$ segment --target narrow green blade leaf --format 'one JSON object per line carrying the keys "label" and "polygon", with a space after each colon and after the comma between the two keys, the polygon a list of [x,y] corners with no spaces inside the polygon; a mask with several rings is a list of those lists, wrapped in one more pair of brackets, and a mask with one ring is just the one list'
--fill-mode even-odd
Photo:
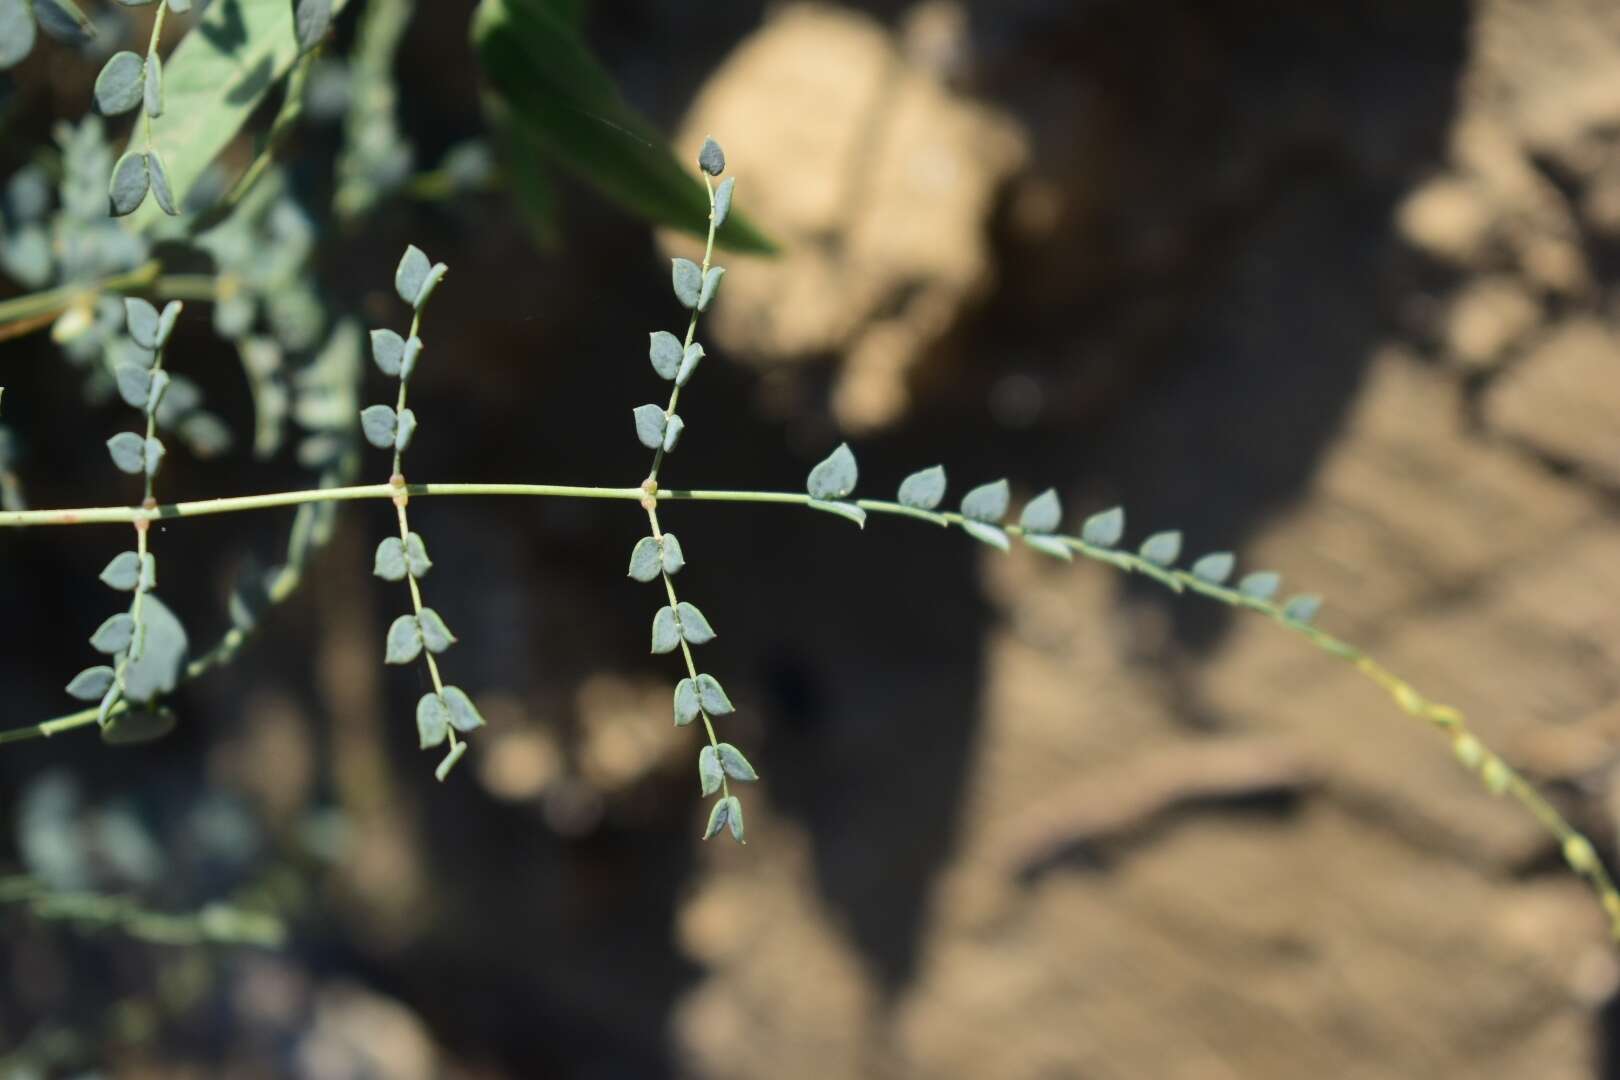
{"label": "narrow green blade leaf", "polygon": [[[701,235],[706,231],[710,204],[704,185],[678,162],[654,128],[624,102],[611,77],[582,41],[577,22],[563,16],[546,0],[482,0],[473,18],[472,35],[476,54],[497,103],[494,121],[523,131],[511,142],[532,144],[630,211],[649,220]],[[733,212],[717,236],[718,243],[731,249],[770,252],[774,247],[739,213]]]}

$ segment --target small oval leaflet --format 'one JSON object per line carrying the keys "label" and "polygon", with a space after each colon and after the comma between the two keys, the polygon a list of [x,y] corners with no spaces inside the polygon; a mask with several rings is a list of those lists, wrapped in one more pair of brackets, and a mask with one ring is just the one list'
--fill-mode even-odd
{"label": "small oval leaflet", "polygon": [[0,69],[11,67],[26,57],[32,50],[36,35],[35,20],[26,0],[0,0]]}
{"label": "small oval leaflet", "polygon": [[716,635],[709,623],[699,609],[690,603],[683,601],[677,605],[678,620],[681,634],[687,642],[697,645],[704,644],[714,639]]}
{"label": "small oval leaflet", "polygon": [[717,834],[725,828],[729,828],[734,839],[740,843],[744,843],[744,827],[741,805],[736,796],[728,796],[717,801],[711,812],[704,838],[705,840]]}
{"label": "small oval leaflet", "polygon": [[735,178],[726,178],[716,189],[712,214],[714,226],[716,230],[720,229],[729,215],[735,182]]}
{"label": "small oval leaflet", "polygon": [[388,630],[386,640],[385,663],[392,664],[407,664],[414,660],[421,652],[423,645],[422,633],[416,618],[412,615],[402,615],[395,619]]}
{"label": "small oval leaflet", "polygon": [[904,479],[898,491],[898,502],[911,508],[932,511],[942,502],[946,489],[946,475],[943,466],[937,465],[911,474]]}
{"label": "small oval leaflet", "polygon": [[141,613],[141,647],[139,655],[128,663],[124,671],[124,689],[128,698],[134,701],[148,701],[174,690],[184,670],[189,641],[185,629],[177,617],[156,595],[148,593],[143,598]]}
{"label": "small oval leaflet", "polygon": [[110,745],[132,745],[155,740],[168,734],[176,727],[175,713],[165,708],[149,709],[129,709],[111,716],[107,724],[100,731],[102,740]]}
{"label": "small oval leaflet", "polygon": [[666,533],[663,537],[661,560],[661,566],[664,573],[671,575],[677,574],[685,565],[684,554],[679,541],[673,533]]}
{"label": "small oval leaflet", "polygon": [[127,612],[121,612],[106,619],[90,638],[89,643],[96,651],[109,655],[113,655],[123,652],[132,643],[135,624],[132,616]]}
{"label": "small oval leaflet", "polygon": [[697,308],[702,292],[703,282],[702,272],[697,264],[688,259],[677,257],[672,260],[672,285],[677,300],[687,309]]}
{"label": "small oval leaflet", "polygon": [[997,526],[969,519],[962,522],[962,527],[967,534],[984,543],[1005,552],[1010,549],[1010,541],[1006,532]]}
{"label": "small oval leaflet", "polygon": [[652,626],[652,652],[656,654],[669,653],[679,645],[680,633],[674,609],[666,605],[655,614]]}
{"label": "small oval leaflet", "polygon": [[716,801],[711,810],[703,838],[707,840],[717,835],[727,827],[730,821],[734,801],[734,797],[727,797]]}
{"label": "small oval leaflet", "polygon": [[448,267],[443,263],[436,263],[429,270],[419,291],[413,306],[419,311],[424,308],[447,273]]}
{"label": "small oval leaflet", "polygon": [[404,546],[404,554],[408,570],[411,576],[418,579],[425,577],[433,565],[428,555],[425,543],[420,535],[413,531],[408,533]]}
{"label": "small oval leaflet", "polygon": [[660,554],[658,542],[654,537],[647,536],[640,539],[633,548],[629,563],[628,576],[642,583],[654,581],[660,574]]}
{"label": "small oval leaflet", "polygon": [[131,362],[125,361],[118,363],[115,368],[115,380],[120,398],[130,407],[144,410],[149,402],[153,375],[151,371]]}
{"label": "small oval leaflet", "polygon": [[161,210],[168,216],[178,216],[178,209],[174,199],[164,160],[158,148],[154,147],[146,156],[146,163],[148,167],[151,190]]}
{"label": "small oval leaflet", "polygon": [[155,350],[158,346],[159,312],[150,302],[137,297],[124,297],[124,303],[126,327],[131,338],[144,349]]}
{"label": "small oval leaflet", "polygon": [[450,631],[440,615],[431,607],[424,607],[417,618],[423,643],[429,651],[435,654],[443,653],[459,640]]}
{"label": "small oval leaflet", "polygon": [[416,712],[416,720],[419,736],[419,748],[424,749],[439,745],[447,738],[450,719],[448,707],[442,698],[435,692],[430,692],[423,695],[419,700]]}
{"label": "small oval leaflet", "polygon": [[134,551],[125,551],[114,557],[99,575],[99,580],[111,588],[121,591],[133,591],[139,582],[140,574],[140,562],[138,554]]}
{"label": "small oval leaflet", "polygon": [[94,702],[102,698],[113,685],[116,674],[111,666],[97,665],[86,669],[78,673],[66,687],[66,693],[79,700]]}
{"label": "small oval leaflet", "polygon": [[1073,553],[1068,544],[1058,537],[1038,534],[1025,533],[1023,537],[1025,543],[1030,547],[1047,555],[1069,562],[1073,562]]}
{"label": "small oval leaflet", "polygon": [[809,508],[843,517],[864,529],[866,518],[865,510],[851,502],[819,500],[813,499],[805,503]]}
{"label": "small oval leaflet", "polygon": [[1279,589],[1281,582],[1280,574],[1269,571],[1258,571],[1246,575],[1240,582],[1238,588],[1241,594],[1255,600],[1269,600]]}
{"label": "small oval leaflet", "polygon": [[166,345],[172,333],[178,318],[183,309],[183,304],[179,301],[171,301],[165,305],[160,315],[156,339],[156,347],[161,349]]}
{"label": "small oval leaflet", "polygon": [[637,439],[648,449],[659,450],[662,446],[666,422],[666,418],[663,408],[655,404],[645,404],[634,409],[633,414]]}
{"label": "small oval leaflet", "polygon": [[718,745],[717,752],[721,766],[725,774],[732,779],[743,782],[754,782],[758,780],[758,775],[741,751],[731,744],[722,742]]}
{"label": "small oval leaflet", "polygon": [[377,367],[385,376],[394,377],[399,376],[406,342],[397,333],[389,329],[372,330],[370,336],[373,359]]}
{"label": "small oval leaflet", "polygon": [[841,443],[828,457],[816,465],[810,472],[807,479],[807,489],[812,498],[823,501],[843,499],[853,492],[858,479],[858,469],[855,456],[846,443]]}
{"label": "small oval leaflet", "polygon": [[1006,480],[1002,479],[973,488],[961,500],[961,512],[963,516],[974,521],[992,524],[1000,522],[1007,512],[1010,501],[1010,489]]}
{"label": "small oval leaflet", "polygon": [[685,350],[680,359],[675,378],[676,385],[683,387],[690,381],[705,353],[702,345],[695,342]]}
{"label": "small oval leaflet", "polygon": [[144,106],[147,117],[156,118],[162,116],[163,106],[162,60],[157,53],[153,52],[147,57],[143,89]]}
{"label": "small oval leaflet", "polygon": [[701,749],[698,763],[701,789],[704,796],[711,795],[720,789],[724,774],[714,746],[706,745]]}
{"label": "small oval leaflet", "polygon": [[378,544],[374,557],[373,575],[388,581],[399,581],[404,579],[407,571],[403,545],[399,537],[387,537]]}
{"label": "small oval leaflet", "polygon": [[721,282],[726,272],[724,267],[713,266],[704,274],[700,294],[697,305],[698,311],[703,312],[707,311],[715,296]]}
{"label": "small oval leaflet", "polygon": [[140,207],[149,188],[149,179],[146,156],[141,152],[131,151],[121,156],[114,166],[109,185],[109,196],[110,212],[115,216],[126,216]]}
{"label": "small oval leaflet", "polygon": [[1122,508],[1114,507],[1088,517],[1082,526],[1081,539],[1086,543],[1096,547],[1111,548],[1119,542],[1123,535],[1125,524],[1125,515]]}
{"label": "small oval leaflet", "polygon": [[1311,622],[1319,611],[1322,605],[1321,597],[1310,594],[1301,594],[1292,597],[1285,603],[1282,614],[1286,619],[1303,624],[1307,624]]}
{"label": "small oval leaflet", "polygon": [[718,177],[725,169],[725,157],[721,146],[711,137],[706,137],[700,149],[698,156],[699,167],[708,175]]}
{"label": "small oval leaflet", "polygon": [[118,469],[128,474],[139,475],[144,471],[144,450],[145,442],[141,435],[130,432],[122,432],[110,438],[106,444],[113,462]]}
{"label": "small oval leaflet", "polygon": [[394,449],[402,454],[409,447],[417,427],[417,421],[413,410],[406,408],[397,414],[397,428],[394,441]]}
{"label": "small oval leaflet", "polygon": [[402,300],[414,308],[431,269],[431,264],[427,256],[414,245],[409,245],[396,269],[395,280],[396,291]]}
{"label": "small oval leaflet", "polygon": [[684,421],[678,414],[668,418],[665,428],[661,446],[665,453],[672,452],[677,444],[684,429]]}
{"label": "small oval leaflet", "polygon": [[1182,541],[1179,531],[1170,530],[1153,534],[1144,541],[1139,550],[1140,556],[1147,561],[1162,567],[1173,565],[1179,555]]}
{"label": "small oval leaflet", "polygon": [[696,719],[700,711],[700,701],[693,679],[684,676],[678,683],[675,689],[673,707],[675,726],[686,726]]}
{"label": "small oval leaflet", "polygon": [[364,409],[360,415],[362,430],[367,442],[379,449],[393,449],[399,420],[392,407],[384,404],[375,404]]}
{"label": "small oval leaflet", "polygon": [[703,710],[712,716],[730,715],[736,710],[717,679],[710,674],[701,674],[696,678],[697,696]]}
{"label": "small oval leaflet", "polygon": [[469,696],[459,687],[452,685],[446,685],[443,691],[444,698],[449,709],[451,725],[461,732],[470,732],[484,726],[485,720]]}
{"label": "small oval leaflet", "polygon": [[326,34],[332,19],[332,0],[296,0],[294,11],[295,28],[300,51],[306,52],[315,47]]}
{"label": "small oval leaflet", "polygon": [[674,335],[666,331],[658,331],[650,334],[649,359],[656,374],[666,381],[675,379],[681,367],[683,359],[683,351],[681,341]]}
{"label": "small oval leaflet", "polygon": [[402,355],[399,375],[402,380],[408,380],[413,374],[424,348],[424,344],[420,338],[414,335],[405,342]]}
{"label": "small oval leaflet", "polygon": [[1214,552],[1201,557],[1193,564],[1191,571],[1194,576],[1201,580],[1214,585],[1222,585],[1230,576],[1235,566],[1235,556],[1230,552]]}
{"label": "small oval leaflet", "polygon": [[124,50],[116,53],[106,61],[95,81],[93,94],[97,109],[105,116],[116,116],[135,109],[142,103],[144,90],[144,66],[141,57],[132,51]]}
{"label": "small oval leaflet", "polygon": [[1028,503],[1021,514],[1020,525],[1026,532],[1041,533],[1050,533],[1056,531],[1061,523],[1062,514],[1061,503],[1054,489],[1048,488]]}

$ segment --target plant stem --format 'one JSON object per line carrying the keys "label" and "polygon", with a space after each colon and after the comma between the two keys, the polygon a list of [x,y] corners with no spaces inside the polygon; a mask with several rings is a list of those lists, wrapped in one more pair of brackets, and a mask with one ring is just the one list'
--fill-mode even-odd
{"label": "plant stem", "polygon": [[[1611,934],[1620,941],[1620,892],[1600,859],[1571,856],[1591,850],[1588,840],[1526,779],[1473,734],[1460,710],[1431,700],[1356,647],[1315,626],[1289,617],[1283,606],[1197,577],[1187,571],[1163,568],[1132,552],[1093,545],[1073,535],[1047,535],[1083,558],[1152,577],[1176,591],[1192,591],[1232,607],[1252,609],[1305,638],[1324,653],[1344,661],[1386,692],[1401,710],[1447,734],[1464,766],[1482,776],[1492,792],[1512,796],[1564,847],[1566,861],[1594,888],[1611,923]],[[397,497],[398,489],[391,483],[176,503],[149,509],[122,507],[0,512],[0,526],[87,524],[176,518],[323,502]],[[405,489],[408,496],[502,496],[578,498],[641,501],[647,498],[644,489],[532,484],[410,484]],[[660,489],[655,494],[658,501],[806,505],[812,501],[807,494],[783,492]],[[97,709],[91,708],[29,726],[0,731],[0,744],[53,735],[95,724]],[[867,512],[961,526],[965,519],[958,513],[921,512],[891,501],[862,499],[855,503]],[[213,665],[207,657],[188,666],[187,677],[194,677]],[[689,674],[695,679],[695,665],[682,638]],[[1001,526],[1012,536],[1026,535],[1017,524]],[[672,607],[676,602],[672,582],[664,579]],[[655,505],[647,513],[659,537]]]}

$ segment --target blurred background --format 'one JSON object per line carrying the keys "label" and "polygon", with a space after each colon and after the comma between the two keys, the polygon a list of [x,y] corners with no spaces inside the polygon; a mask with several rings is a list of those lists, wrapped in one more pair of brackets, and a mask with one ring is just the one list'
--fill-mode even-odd
{"label": "blurred background", "polygon": [[[355,503],[236,662],[180,689],[175,733],[150,745],[107,748],[86,732],[0,751],[0,865],[11,881],[127,898],[151,913],[272,916],[280,946],[170,943],[16,902],[0,908],[0,1046],[9,1075],[156,1077],[1570,1077],[1620,1076],[1619,965],[1598,907],[1533,821],[1457,767],[1446,744],[1349,669],[1268,624],[1089,565],[1066,567],[896,519],[849,524],[784,508],[673,505],[662,515],[689,558],[680,585],[721,633],[703,655],[740,709],[723,726],[764,777],[747,795],[750,844],[702,843],[693,733],[668,722],[676,664],[645,654],[651,594],[622,575],[643,516],[630,504],[418,499],[411,512],[436,561],[425,589],[462,641],[445,659],[490,722],[443,786],[411,721],[426,675],[380,663],[404,591],[368,576],[390,507]],[[1608,0],[1406,0],[623,4],[586,5],[583,39],[685,162],[707,133],[724,143],[741,207],[782,249],[777,257],[737,256],[701,336],[709,352],[664,478],[673,486],[790,489],[841,439],[856,447],[865,495],[943,462],[955,491],[1006,475],[1018,501],[1053,485],[1073,518],[1124,503],[1132,537],[1179,527],[1192,554],[1224,548],[1328,600],[1319,621],[1468,716],[1609,854],[1613,852],[1620,657],[1620,9]],[[389,276],[406,242],[451,266],[425,325],[411,479],[632,485],[647,468],[626,410],[663,392],[644,361],[647,331],[678,326],[666,258],[692,251],[559,173],[555,211],[539,225],[499,189],[443,201],[427,185],[320,241],[310,280],[372,325],[402,325]],[[94,576],[126,535],[87,527],[0,535],[0,671],[6,728],[57,715],[110,599]],[[4,342],[5,411],[30,505],[95,505],[127,498],[101,447],[128,411],[95,404],[43,332]],[[159,487],[171,499],[307,485],[291,449],[255,456],[253,387],[195,302],[169,354],[237,437],[211,462],[173,453]],[[485,133],[465,4],[423,4],[407,22],[395,61],[398,124],[425,164]],[[280,559],[291,514],[264,511],[155,529],[164,596],[200,643],[230,627],[225,598],[243,566]],[[99,61],[45,45],[10,74],[1,168],[12,174],[85,106]],[[293,138],[287,166],[296,190],[322,192],[341,133],[315,122]],[[384,454],[366,451],[361,477],[386,479]],[[352,10],[336,28],[337,55],[355,39]]]}

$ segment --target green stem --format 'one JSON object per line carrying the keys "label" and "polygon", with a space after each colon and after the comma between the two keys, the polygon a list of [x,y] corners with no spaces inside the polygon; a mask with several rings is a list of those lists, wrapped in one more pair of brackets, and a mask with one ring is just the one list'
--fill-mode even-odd
{"label": "green stem", "polygon": [[73,282],[39,292],[16,297],[0,302],[0,326],[66,309],[76,301],[92,299],[102,292],[136,290],[152,285],[158,278],[162,264],[156,260],[150,260],[139,267],[90,282]]}
{"label": "green stem", "polygon": [[[1080,556],[1130,572],[1145,573],[1174,589],[1192,591],[1232,607],[1254,610],[1304,638],[1325,653],[1346,662],[1386,692],[1401,710],[1447,734],[1464,766],[1479,775],[1492,792],[1512,796],[1562,845],[1567,862],[1597,893],[1611,924],[1611,933],[1620,941],[1620,891],[1584,836],[1519,773],[1477,739],[1459,710],[1429,699],[1354,646],[1314,626],[1289,617],[1283,606],[1200,578],[1186,571],[1161,567],[1132,552],[1097,546],[1070,535],[1044,534]],[[0,526],[108,523],[185,517],[323,502],[397,497],[399,490],[392,483],[289,492],[172,504],[151,509],[117,507],[0,513]],[[405,487],[408,496],[528,496],[643,501],[644,489],[532,484],[412,484]],[[807,493],[660,489],[655,493],[658,501],[802,505],[812,502]],[[0,744],[51,736],[95,724],[97,710],[93,708],[25,727],[0,732]],[[960,527],[965,519],[958,513],[921,513],[892,501],[861,499],[855,504],[870,513],[916,518]],[[208,656],[188,666],[187,677],[194,677],[213,664]],[[1014,524],[1001,526],[1011,536],[1024,536],[1026,531]],[[695,679],[695,666],[683,640],[688,672]],[[677,602],[672,583],[664,580],[672,607]],[[656,502],[648,512],[657,536]],[[716,738],[705,714],[712,746]]]}

